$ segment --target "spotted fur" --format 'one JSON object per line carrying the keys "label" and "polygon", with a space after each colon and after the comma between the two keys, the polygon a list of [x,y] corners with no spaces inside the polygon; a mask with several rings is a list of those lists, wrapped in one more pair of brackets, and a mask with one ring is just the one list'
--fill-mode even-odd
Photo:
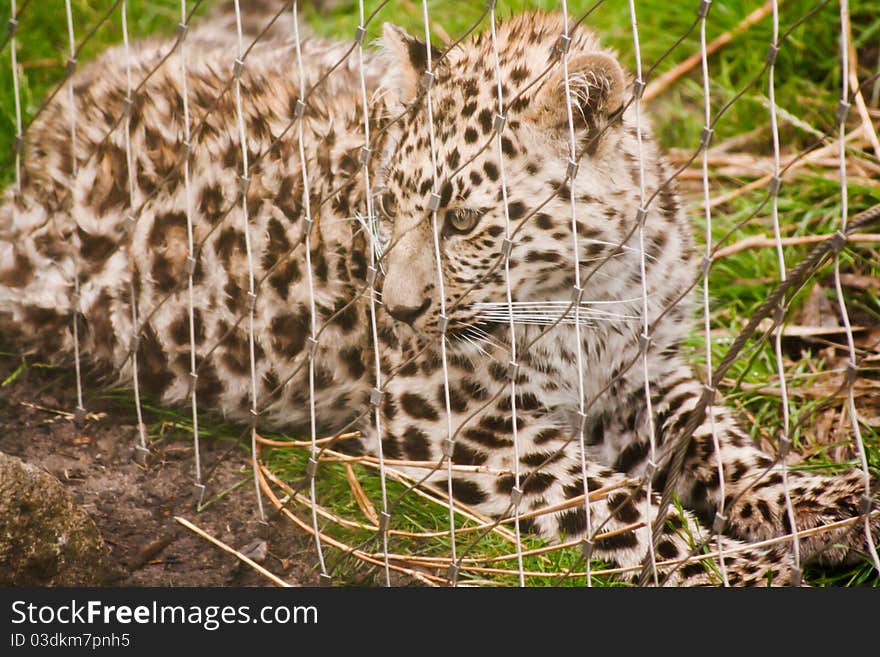
{"label": "spotted fur", "polygon": [[[435,139],[431,140],[424,87],[425,45],[396,28],[386,25],[381,49],[364,58],[373,134],[370,176],[380,220],[382,302],[376,320],[383,385],[379,433],[370,406],[375,357],[366,284],[370,267],[370,239],[358,217],[367,203],[361,160],[363,121],[356,58],[350,56],[310,95],[302,123],[312,216],[310,257],[320,338],[314,355],[315,412],[321,431],[334,431],[360,416],[361,450],[391,458],[438,462],[453,427],[452,462],[485,467],[482,473],[454,473],[451,489],[458,499],[491,516],[506,513],[514,490],[514,427],[523,482],[522,512],[565,503],[589,490],[615,491],[591,507],[591,524],[604,530],[593,554],[624,567],[642,564],[666,469],[657,472],[651,496],[627,480],[646,473],[652,425],[660,463],[704,392],[680,352],[692,315],[687,301],[675,304],[695,275],[691,227],[671,186],[663,186],[669,174],[642,118],[641,162],[633,108],[623,108],[627,78],[611,53],[584,27],[574,31],[568,57],[578,171],[568,178],[569,120],[556,42],[563,29],[561,16],[533,13],[510,19],[496,30],[506,122],[496,143],[497,91],[490,35],[474,36],[435,61],[430,94]],[[136,348],[140,386],[169,404],[184,404],[190,392],[186,195],[179,165],[183,139],[180,64],[175,55],[157,69],[130,109],[135,204],[130,203],[122,129],[101,140],[124,110],[125,72],[118,48],[76,74],[73,81],[79,122],[76,176],[72,175],[67,106],[56,99],[29,132],[21,195],[8,188],[0,212],[0,318],[22,346],[64,363],[72,357],[72,319],[78,320],[83,351],[90,366],[124,383],[132,378],[131,347]],[[253,321],[261,426],[297,428],[309,422],[309,278],[303,243],[307,225],[297,130],[282,131],[295,116],[299,87],[293,42],[275,33],[251,51],[241,78],[251,171],[247,199],[257,296]],[[233,94],[220,95],[233,66],[228,35],[216,26],[189,34],[188,99],[192,125],[204,123],[189,151],[194,238],[199,247],[194,273],[194,329],[199,407],[246,421],[251,403],[247,309],[248,269],[238,196],[241,159]],[[706,536],[719,503],[725,502],[725,548],[784,534],[789,529],[779,467],[753,446],[731,411],[719,403],[695,432],[675,491],[686,511],[671,509],[656,559],[683,558],[694,540]],[[561,324],[540,337],[544,327],[517,325],[516,396],[510,401],[509,335],[505,324],[485,325],[478,305],[506,300],[504,267],[496,266],[505,243],[505,216],[516,230],[508,264],[514,301],[567,301],[573,289],[572,195],[585,300],[607,303],[608,316],[583,328],[579,345],[571,325]],[[864,484],[856,471],[828,477],[796,471],[789,474],[798,529],[857,515]],[[724,562],[733,585],[785,584],[792,560],[786,544],[735,550]],[[625,366],[640,353],[642,286],[635,232],[642,174],[647,197],[659,192],[644,217],[649,312],[652,329],[646,368]],[[843,561],[863,546],[863,533],[839,530],[800,542],[804,560]],[[523,526],[548,538],[584,536],[587,525],[582,505],[523,521]],[[309,87],[344,55],[346,45],[309,38],[303,45]],[[135,46],[133,77],[140,80],[158,62],[170,44],[153,40]],[[718,570],[693,563],[671,573],[672,584],[718,584]],[[430,200],[439,197],[436,221],[447,315],[443,328]],[[578,444],[578,350],[583,354],[585,460]],[[438,336],[446,328],[447,395]],[[144,323],[133,344],[132,301]],[[726,499],[721,500],[717,457],[723,461]],[[644,394],[646,373],[653,398],[650,419]],[[474,325],[486,330],[477,343],[466,338]],[[81,293],[78,312],[71,292],[78,276]],[[502,165],[507,196],[506,215],[502,194]],[[444,470],[432,482],[445,487]]]}

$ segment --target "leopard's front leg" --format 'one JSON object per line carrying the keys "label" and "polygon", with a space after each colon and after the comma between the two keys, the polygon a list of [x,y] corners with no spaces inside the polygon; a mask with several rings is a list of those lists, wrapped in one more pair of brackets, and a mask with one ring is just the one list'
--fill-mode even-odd
{"label": "leopard's front leg", "polygon": [[[497,495],[484,509],[493,514],[511,514],[514,503],[519,502],[518,511],[527,518],[526,526],[551,540],[582,539],[581,545],[590,555],[625,569],[623,577],[636,583],[642,566],[650,561],[651,526],[658,514],[658,494],[647,492],[645,484],[580,456],[580,443],[570,431],[548,422],[546,415],[531,413],[518,416],[517,449],[520,461],[518,493],[511,470],[510,451],[505,462],[495,464],[499,469],[506,463],[508,472],[495,476],[494,481],[478,474],[472,480],[476,487],[491,487]],[[658,584],[685,586],[722,584],[721,568],[715,558],[700,559],[703,551],[697,548],[710,533],[693,514],[672,507],[666,511],[663,534],[654,551]],[[724,567],[729,584],[740,586],[784,585],[789,582],[790,557],[783,549],[751,547],[725,537],[721,546],[726,551]],[[478,445],[472,445],[466,430],[460,439],[468,449],[479,449]],[[591,501],[589,508],[576,499],[586,491]],[[496,435],[496,439],[513,440],[511,435]],[[554,512],[542,513],[547,508],[556,508]]]}
{"label": "leopard's front leg", "polygon": [[[445,467],[440,469],[430,482],[445,493],[449,484],[456,499],[491,517],[510,518],[518,509],[521,531],[537,533],[550,541],[586,539],[592,556],[625,569],[622,576],[634,582],[649,557],[651,525],[657,513],[657,494],[649,495],[640,483],[593,461],[582,462],[579,441],[573,438],[569,429],[551,420],[546,408],[521,409],[533,403],[523,395],[516,417],[516,436],[509,404],[503,398],[474,416],[453,412],[452,464],[480,471],[453,470],[451,482],[447,482]],[[694,549],[709,532],[692,514],[673,508],[668,510],[665,530],[655,552],[659,584],[686,586],[722,584],[719,567],[713,558],[694,558]],[[442,411],[431,415],[410,387],[386,407],[395,411],[382,417],[385,455],[423,461],[440,460],[448,433]],[[731,539],[724,538],[726,576],[730,585],[751,586],[787,584],[791,558],[783,549],[750,547]],[[575,499],[584,494],[584,475],[590,496],[589,521],[584,501]],[[415,423],[412,414],[423,416]],[[424,470],[411,473],[420,478]]]}
{"label": "leopard's front leg", "polygon": [[[583,459],[580,442],[562,411],[542,391],[540,377],[517,379],[515,404],[511,403],[507,371],[478,359],[471,368],[450,368],[448,396],[441,367],[433,359],[425,359],[435,369],[402,367],[388,380],[381,404],[381,443],[371,421],[364,429],[363,447],[376,456],[380,443],[385,457],[436,464],[448,453],[455,466],[448,481],[445,464],[437,469],[429,482],[445,493],[449,487],[457,500],[492,518],[509,517],[518,508],[522,531],[534,532],[551,541],[588,539],[592,556],[624,569],[622,577],[637,579],[643,563],[649,561],[651,526],[658,510],[656,490],[650,496],[640,482],[600,462],[590,451]],[[719,566],[711,558],[704,562],[692,558],[694,549],[710,532],[693,514],[671,507],[654,557],[659,564],[658,583],[677,585],[721,585]],[[791,560],[785,549],[752,547],[727,537],[721,543],[726,552],[725,565],[730,585],[786,584]],[[590,494],[589,521],[583,499],[584,481]],[[420,480],[426,470],[414,466],[409,474]]]}
{"label": "leopard's front leg", "polygon": [[[719,547],[715,540],[702,549],[710,530],[689,512],[674,506],[664,510],[665,520],[659,541],[652,547],[652,528],[659,512],[659,495],[654,491],[648,493],[643,481],[636,481],[592,462],[581,463],[577,443],[570,443],[561,462],[567,464],[566,473],[544,490],[526,497],[525,513],[534,513],[567,501],[569,509],[535,517],[536,528],[547,538],[558,537],[562,540],[581,539],[581,547],[590,555],[624,570],[621,577],[636,584],[644,567],[651,575],[647,584],[666,586],[721,586],[725,580],[732,586],[782,586],[790,583],[791,555],[777,547],[752,547],[727,537],[720,539],[725,561],[722,566],[716,556],[705,556]],[[590,503],[588,510],[582,502],[571,505],[572,501],[584,494],[583,475],[587,478]],[[524,473],[523,492],[528,492],[534,477],[540,474],[539,470]]]}
{"label": "leopard's front leg", "polygon": [[[688,443],[682,477],[671,483],[682,502],[710,522],[722,506],[726,533],[748,541],[758,541],[791,534],[791,513],[798,532],[798,546],[803,562],[839,563],[865,550],[867,535],[876,543],[880,538],[880,517],[876,481],[873,487],[873,498],[869,497],[862,471],[854,470],[831,476],[790,468],[755,447],[730,408],[714,404],[707,412]],[[666,449],[671,449],[697,408],[703,389],[688,373],[677,380],[673,379],[666,384],[657,406],[658,422]],[[865,526],[864,508],[869,503],[873,508],[868,533]],[[826,526],[826,530],[812,531]]]}

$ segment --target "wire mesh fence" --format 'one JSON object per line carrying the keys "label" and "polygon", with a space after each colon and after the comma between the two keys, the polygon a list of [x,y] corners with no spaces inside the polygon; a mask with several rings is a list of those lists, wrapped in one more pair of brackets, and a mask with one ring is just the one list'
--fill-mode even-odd
{"label": "wire mesh fence", "polygon": [[[876,83],[873,6],[861,2],[852,19],[847,2],[700,3],[674,11],[655,3],[401,3],[170,2],[143,29],[176,34],[136,46],[128,29],[144,6],[121,0],[86,10],[69,0],[54,9],[68,44],[39,90],[23,99],[29,18],[37,6],[12,0],[4,49],[9,55],[7,195],[0,240],[33,223],[27,188],[41,180],[27,164],[54,148],[69,160],[51,171],[59,191],[44,218],[70,240],[63,332],[69,333],[77,397],[75,421],[86,422],[90,395],[82,363],[103,359],[132,394],[138,427],[137,452],[149,465],[149,433],[141,393],[161,368],[172,372],[163,397],[189,407],[178,423],[191,431],[196,510],[206,497],[199,442],[218,411],[238,419],[250,439],[256,514],[267,527],[281,518],[313,537],[316,582],[339,582],[354,560],[375,568],[385,586],[409,577],[428,585],[529,584],[802,584],[805,570],[844,544],[859,554],[860,578],[877,578],[878,390],[877,226],[880,222]],[[113,319],[114,347],[102,356],[94,327],[102,314],[93,236],[108,237],[99,260],[121,262],[126,320]],[[121,40],[122,82],[99,113],[87,104],[96,92],[79,77],[94,45]],[[109,219],[83,219],[102,174],[123,181]],[[815,46],[833,67],[813,72],[800,42],[834,16],[837,32]],[[762,49],[735,71],[718,54],[746,37]],[[685,198],[703,257],[692,257],[677,194]],[[625,74],[590,32],[619,49]],[[122,149],[119,172],[102,166],[113,147]],[[413,36],[389,26],[376,46],[383,20],[404,21]],[[0,302],[26,306],[26,286]],[[672,358],[687,357],[697,373],[685,376]],[[750,432],[736,426],[730,406],[747,418]],[[41,126],[56,122],[65,130],[65,141]],[[165,342],[180,312],[179,341]],[[148,125],[165,108],[170,125]],[[807,86],[788,81],[801,67]],[[614,188],[614,200],[594,198]]]}

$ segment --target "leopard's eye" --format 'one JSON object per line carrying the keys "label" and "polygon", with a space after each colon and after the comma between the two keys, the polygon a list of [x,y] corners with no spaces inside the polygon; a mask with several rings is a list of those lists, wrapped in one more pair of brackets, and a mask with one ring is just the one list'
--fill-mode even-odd
{"label": "leopard's eye", "polygon": [[396,217],[397,211],[397,202],[396,198],[392,192],[387,191],[378,196],[378,204],[380,213],[388,218],[392,218]]}
{"label": "leopard's eye", "polygon": [[449,210],[446,214],[446,220],[447,224],[452,231],[459,233],[466,233],[472,230],[477,224],[482,214],[476,210],[462,208],[462,209]]}

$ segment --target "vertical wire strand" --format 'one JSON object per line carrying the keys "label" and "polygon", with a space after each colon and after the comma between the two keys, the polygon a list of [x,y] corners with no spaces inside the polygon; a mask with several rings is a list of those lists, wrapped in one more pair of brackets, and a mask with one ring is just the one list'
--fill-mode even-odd
{"label": "vertical wire strand", "polygon": [[[131,55],[129,41],[127,11],[127,0],[123,0],[121,7],[121,22],[126,79],[125,118],[123,122],[123,132],[127,175],[128,197],[130,213],[127,220],[129,232],[133,237],[137,219],[134,215],[135,201],[135,189],[131,142],[130,110],[132,105]],[[144,458],[149,453],[146,437],[146,429],[144,421],[140,391],[137,348],[133,348],[131,357],[132,363],[132,379],[137,421],[138,441],[136,448]],[[134,253],[129,253],[130,271],[129,291],[131,299],[132,336],[133,344],[138,345],[140,332],[138,316],[138,300],[136,295]]]}
{"label": "vertical wire strand", "polygon": [[504,257],[505,289],[509,320],[509,330],[511,354],[509,367],[510,375],[510,393],[513,451],[514,489],[514,528],[515,532],[518,578],[520,587],[525,586],[520,520],[520,501],[522,497],[522,490],[520,486],[520,468],[516,395],[516,377],[518,370],[515,323],[510,275],[511,231],[508,197],[508,188],[506,179],[502,135],[505,120],[504,101],[502,87],[501,68],[496,29],[495,1],[491,0],[490,16],[491,38],[494,61],[498,105],[496,119],[496,142],[499,165],[500,182],[505,223],[505,240]]}
{"label": "vertical wire strand", "polygon": [[240,0],[234,0],[236,25],[237,47],[237,57],[234,64],[236,114],[242,155],[241,191],[242,203],[242,226],[244,234],[248,269],[248,332],[251,386],[251,449],[254,480],[260,522],[266,522],[261,490],[259,483],[259,475],[257,457],[257,422],[258,418],[254,323],[256,301],[254,268],[247,197],[248,174],[249,170],[247,140],[243,111],[241,81],[244,65],[243,42]]}
{"label": "vertical wire strand", "polygon": [[[791,582],[795,587],[800,585],[801,574],[800,547],[789,482],[788,469],[786,458],[791,444],[790,431],[790,401],[788,395],[786,376],[782,350],[782,323],[785,313],[785,303],[783,299],[778,306],[775,324],[774,350],[781,395],[780,401],[783,414],[783,424],[779,447],[781,472],[786,512],[791,530],[793,558]],[[774,175],[771,181],[771,215],[780,282],[785,283],[787,276],[779,221],[778,204],[778,193],[780,186],[780,143],[775,96],[775,63],[778,50],[779,24],[779,13],[778,0],[772,0],[772,40],[768,57],[768,97],[770,108],[770,121],[773,149]]]}
{"label": "vertical wire strand", "polygon": [[305,100],[305,80],[298,15],[298,0],[293,1],[293,28],[299,78],[299,98],[296,111],[300,114],[297,124],[298,146],[303,187],[302,194],[305,216],[305,243],[306,269],[309,292],[310,315],[309,396],[310,422],[310,435],[311,443],[309,465],[309,491],[313,533],[319,562],[320,576],[323,583],[329,583],[329,576],[326,566],[318,523],[315,478],[318,450],[317,443],[315,409],[314,360],[313,354],[317,352],[314,284],[311,257],[311,246],[310,235],[313,222],[311,214],[310,190],[304,142]]}
{"label": "vertical wire strand", "polygon": [[[834,283],[841,316],[845,329],[850,361],[847,367],[847,389],[849,414],[852,425],[864,481],[863,507],[865,534],[868,549],[874,568],[880,573],[880,560],[872,533],[870,522],[870,515],[872,506],[870,486],[870,475],[867,457],[861,433],[859,415],[855,404],[854,385],[858,366],[853,334],[841,282],[839,253],[834,256]],[[845,145],[847,109],[849,109],[848,94],[849,68],[848,61],[849,39],[848,31],[849,19],[849,6],[847,0],[841,0],[839,4],[840,10],[841,93],[838,114],[838,149],[840,184],[841,222],[839,233],[845,234],[848,218],[847,166]]]}
{"label": "vertical wire strand", "polygon": [[[74,291],[72,303],[73,316],[72,320],[77,400],[76,415],[84,419],[85,409],[83,402],[83,390],[81,370],[81,360],[78,322],[78,315],[81,309],[79,270],[78,254],[74,259]],[[76,154],[77,136],[77,113],[76,108],[73,76],[69,75],[68,92],[71,154],[71,171],[69,182],[72,212],[76,202],[75,187],[78,166]],[[65,5],[69,45],[68,71],[72,70],[76,65],[76,45],[71,4],[70,0],[65,0]]]}
{"label": "vertical wire strand", "polygon": [[[18,25],[17,20],[17,5],[16,0],[11,0],[11,15],[10,51],[13,85],[16,123],[15,146],[15,187],[17,196],[21,196],[21,156],[23,145],[22,121],[19,78],[18,74],[16,30]],[[13,203],[13,213],[17,213],[17,204]]]}
{"label": "vertical wire strand", "polygon": [[[587,588],[592,586],[591,559],[593,544],[592,533],[592,518],[589,497],[589,491],[585,437],[585,374],[580,312],[583,292],[581,285],[578,231],[574,186],[577,172],[578,157],[575,138],[571,88],[569,77],[569,55],[567,46],[560,49],[569,140],[568,182],[571,190],[569,194],[573,256],[574,280],[573,299],[574,327],[578,381],[578,417],[577,430],[581,464],[581,477],[584,494],[585,536],[583,547],[585,563],[585,581]],[[568,7],[566,0],[562,0],[563,34],[561,43],[570,43]]]}
{"label": "vertical wire strand", "polygon": [[[447,429],[445,457],[447,468],[447,488],[452,562],[453,568],[449,578],[454,587],[457,583],[457,558],[454,513],[454,500],[452,486],[452,445],[453,437],[445,329],[440,334],[440,344]],[[433,75],[429,17],[427,0],[423,0],[422,7],[426,49],[425,96],[431,156],[432,186],[432,198],[439,198],[439,194],[436,147],[431,90]],[[434,252],[438,276],[438,292],[442,323],[447,321],[445,291],[437,221],[437,210],[435,207],[430,213]]]}
{"label": "vertical wire strand", "polygon": [[870,100],[871,105],[876,108],[880,99],[880,51],[878,51],[877,60],[875,64],[876,73],[877,77],[872,86],[872,90]]}
{"label": "vertical wire strand", "polygon": [[[629,0],[629,9],[633,41],[638,90],[634,100],[635,126],[639,175],[639,191],[640,217],[638,230],[639,248],[639,262],[642,291],[642,309],[643,331],[641,336],[642,346],[642,359],[647,422],[650,448],[649,467],[653,472],[656,462],[656,440],[649,375],[648,352],[650,346],[648,297],[645,250],[645,232],[646,212],[644,208],[645,198],[645,172],[643,154],[643,139],[641,121],[641,92],[644,87],[636,9],[634,0]],[[651,538],[648,548],[649,557],[654,585],[659,585],[654,542]],[[648,476],[646,484],[646,501],[647,517],[651,517],[650,512],[652,501],[652,477]]]}
{"label": "vertical wire strand", "polygon": [[[369,272],[371,280],[369,292],[371,330],[374,354],[375,386],[376,390],[382,391],[382,377],[376,314],[376,294],[375,283],[376,279],[377,229],[375,222],[369,166],[371,150],[371,140],[368,101],[364,65],[364,59],[365,13],[363,0],[359,0],[359,17],[357,58],[364,129],[364,145],[362,153],[366,209],[366,223],[369,228],[370,268]],[[385,582],[387,587],[391,585],[388,549],[388,534],[390,519],[388,508],[386,477],[382,440],[381,407],[377,402],[374,408],[374,414],[376,429],[376,444],[379,466],[382,507],[382,514],[380,528],[382,536]]]}
{"label": "vertical wire strand", "polygon": [[[702,182],[705,225],[705,250],[702,285],[706,372],[706,380],[710,383],[713,379],[713,364],[710,319],[709,288],[709,273],[713,243],[712,230],[712,220],[708,171],[708,148],[712,133],[711,122],[711,101],[706,32],[707,17],[711,0],[706,0],[705,4],[700,7],[700,43],[703,91],[704,101],[704,126],[702,140]],[[724,503],[726,494],[723,464],[715,419],[713,394],[710,399],[707,409],[717,467],[719,485],[718,494],[719,500],[715,518],[721,517],[722,522],[726,520]],[[727,574],[723,546],[722,531],[717,531],[716,549],[718,554],[719,569],[724,587],[730,586]]]}
{"label": "vertical wire strand", "polygon": [[180,0],[180,21],[178,28],[181,91],[183,112],[184,157],[183,166],[185,208],[187,227],[188,255],[186,268],[187,274],[187,295],[190,347],[190,397],[193,434],[194,470],[194,485],[198,496],[197,507],[202,507],[206,488],[202,478],[197,395],[197,370],[194,301],[194,278],[196,263],[192,209],[191,180],[190,168],[191,148],[190,117],[188,98],[186,35],[188,29],[187,20],[187,0]]}

